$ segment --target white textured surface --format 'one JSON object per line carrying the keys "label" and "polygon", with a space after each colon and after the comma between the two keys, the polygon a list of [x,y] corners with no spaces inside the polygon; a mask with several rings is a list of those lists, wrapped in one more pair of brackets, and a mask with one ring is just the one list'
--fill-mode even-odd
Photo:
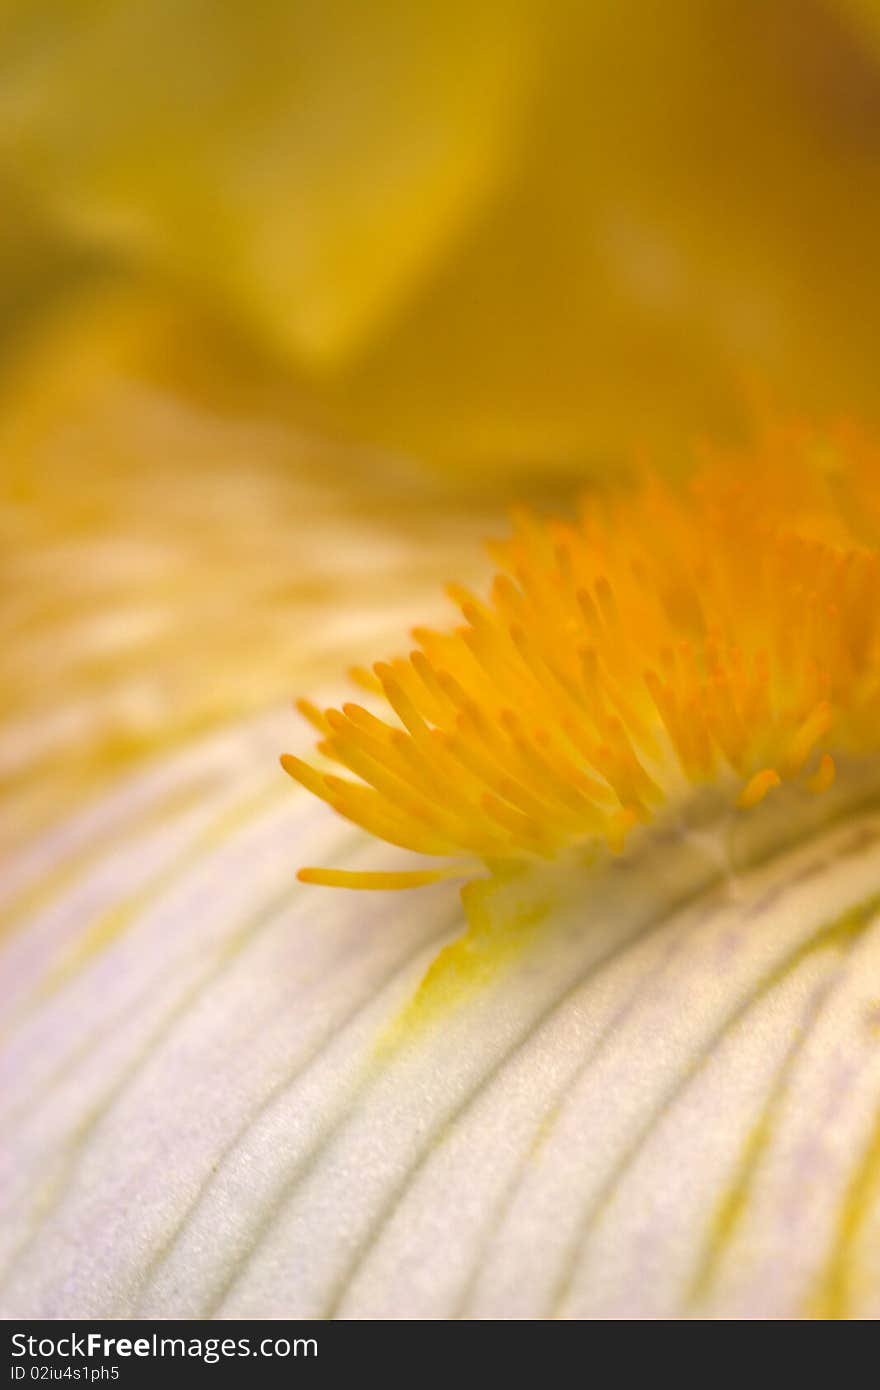
{"label": "white textured surface", "polygon": [[[136,776],[9,867],[9,921],[3,946],[2,1199],[2,1312],[7,1316],[604,1317],[878,1315],[877,1196],[880,1189],[880,929],[867,909],[849,931],[827,929],[851,905],[867,902],[880,887],[880,822],[865,815],[740,878],[734,897],[720,886],[656,917],[664,892],[656,866],[619,871],[585,903],[567,907],[506,972],[396,1052],[375,1055],[376,1038],[410,998],[434,952],[462,925],[454,884],[399,895],[333,892],[296,885],[293,871],[302,861],[356,864],[389,859],[265,768],[290,729],[286,717],[266,717]],[[87,932],[103,933],[90,954],[81,949]]]}

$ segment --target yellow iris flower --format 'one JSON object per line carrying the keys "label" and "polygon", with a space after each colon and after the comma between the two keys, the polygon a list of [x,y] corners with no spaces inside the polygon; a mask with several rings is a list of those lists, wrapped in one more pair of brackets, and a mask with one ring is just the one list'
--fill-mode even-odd
{"label": "yellow iris flower", "polygon": [[[0,1307],[6,1317],[876,1317],[880,1311],[880,821],[878,815],[880,400],[873,363],[880,211],[880,13],[873,0],[645,5],[522,0],[249,5],[17,0],[0,47],[0,185],[10,214],[0,234],[0,720],[3,1135]],[[757,391],[809,425],[752,425]],[[291,696],[314,726],[297,737]]]}

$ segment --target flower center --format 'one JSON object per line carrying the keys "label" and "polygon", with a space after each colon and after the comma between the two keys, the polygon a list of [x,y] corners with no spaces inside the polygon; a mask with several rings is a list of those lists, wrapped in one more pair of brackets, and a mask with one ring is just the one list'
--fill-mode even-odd
{"label": "flower center", "polygon": [[321,733],[319,752],[349,775],[326,771],[285,754],[284,769],[343,816],[390,844],[441,860],[439,867],[387,874],[304,868],[305,882],[364,888],[412,887],[449,875],[475,877],[483,864],[496,874],[530,862],[621,851],[631,830],[679,810],[708,787],[727,806],[746,813],[785,783],[808,798],[832,785],[837,760],[880,750],[880,563],[873,530],[880,497],[880,467],[865,445],[843,431],[822,442],[804,430],[777,430],[745,457],[711,458],[681,487],[646,476],[625,490],[586,496],[572,519],[545,519],[522,510],[508,539],[490,546],[499,570],[485,601],[454,584],[449,591],[464,621],[450,632],[415,629],[415,651],[356,676],[384,706],[385,718],[355,703],[322,712],[306,700],[299,707]]}

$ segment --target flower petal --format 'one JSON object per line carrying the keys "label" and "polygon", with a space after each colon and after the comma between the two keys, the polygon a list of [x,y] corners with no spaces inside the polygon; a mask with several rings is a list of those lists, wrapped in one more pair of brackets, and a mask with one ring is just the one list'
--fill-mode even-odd
{"label": "flower petal", "polygon": [[[542,931],[432,1021],[392,1033],[437,950],[463,926],[454,886],[444,883],[407,895],[337,893],[292,884],[292,865],[328,852],[345,867],[370,867],[375,851],[295,790],[278,798],[262,770],[280,729],[269,717],[205,742],[198,757],[178,755],[77,819],[54,845],[55,880],[5,943],[8,1024],[2,1121],[7,1144],[2,1302],[5,1316],[717,1317],[876,1316],[880,1291],[872,1249],[878,1187],[880,818],[866,810],[725,883],[697,843],[662,841],[559,903]],[[182,795],[199,766],[225,771],[195,806]],[[19,890],[45,876],[34,854],[13,864]]]}
{"label": "flower petal", "polygon": [[270,0],[245,10],[205,8],[186,0],[142,6],[118,0],[95,9],[43,4],[39,23],[24,7],[0,55],[3,71],[4,158],[84,241],[187,278],[242,316],[279,348],[325,368],[346,357],[395,313],[484,204],[506,173],[533,66],[537,8],[523,0],[412,6],[395,1],[366,7],[348,0],[294,6]]}

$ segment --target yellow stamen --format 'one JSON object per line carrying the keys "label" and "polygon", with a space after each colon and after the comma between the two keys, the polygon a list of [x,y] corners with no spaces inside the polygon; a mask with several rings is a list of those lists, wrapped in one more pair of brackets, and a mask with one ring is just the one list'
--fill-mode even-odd
{"label": "yellow stamen", "polygon": [[332,869],[304,868],[298,871],[297,877],[301,882],[313,885],[375,891],[394,891],[427,885],[452,876],[450,871],[415,871],[393,872],[348,871]]}
{"label": "yellow stamen", "polygon": [[295,702],[295,707],[298,711],[320,734],[325,735],[328,731],[328,724],[325,716],[309,699],[301,698]]}
{"label": "yellow stamen", "polygon": [[[574,520],[545,520],[521,509],[510,537],[489,547],[500,569],[485,600],[456,584],[447,588],[464,621],[446,633],[416,628],[411,655],[354,672],[359,684],[384,703],[385,716],[352,703],[324,713],[305,700],[298,707],[322,735],[320,750],[358,780],[323,773],[294,757],[282,759],[287,772],[343,815],[394,845],[465,864],[472,878],[483,860],[491,869],[606,848],[618,854],[634,826],[677,811],[690,789],[714,785],[728,804],[751,811],[780,784],[819,793],[833,784],[837,751],[850,757],[880,751],[880,459],[849,433],[836,444],[842,463],[832,483],[811,461],[819,454],[806,431],[783,433],[748,457],[711,463],[680,489],[647,476],[628,492],[584,499]],[[434,871],[370,875],[308,869],[304,881],[350,886],[408,886],[435,880]],[[817,768],[805,777],[803,770],[819,745],[825,746]]]}
{"label": "yellow stamen", "polygon": [[781,785],[781,779],[779,775],[773,768],[762,770],[754,775],[740,793],[737,799],[737,806],[742,809],[747,809],[758,805],[772,789]]}
{"label": "yellow stamen", "polygon": [[817,770],[807,781],[807,786],[812,792],[820,793],[826,790],[833,784],[836,774],[835,762],[829,753],[824,753]]}
{"label": "yellow stamen", "polygon": [[800,726],[790,742],[785,759],[787,770],[795,772],[801,768],[815,745],[829,730],[833,721],[833,711],[830,703],[826,700],[819,703]]}

